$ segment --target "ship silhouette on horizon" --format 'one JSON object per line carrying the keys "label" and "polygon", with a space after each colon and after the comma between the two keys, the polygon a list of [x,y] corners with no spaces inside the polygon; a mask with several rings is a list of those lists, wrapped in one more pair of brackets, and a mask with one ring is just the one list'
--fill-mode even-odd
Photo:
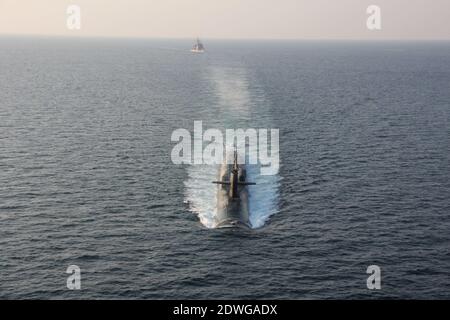
{"label": "ship silhouette on horizon", "polygon": [[196,40],[196,42],[190,51],[194,53],[204,53],[205,51],[204,47],[202,43],[198,37]]}

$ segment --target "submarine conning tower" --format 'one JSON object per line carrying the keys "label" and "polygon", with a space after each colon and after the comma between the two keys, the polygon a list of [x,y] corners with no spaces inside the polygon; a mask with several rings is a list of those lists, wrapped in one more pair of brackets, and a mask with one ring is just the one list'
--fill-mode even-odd
{"label": "submarine conning tower", "polygon": [[238,155],[236,145],[234,151],[234,159],[229,178],[229,181],[213,181],[213,183],[225,185],[230,185],[229,192],[229,197],[232,199],[240,199],[239,192],[239,186],[253,185],[256,183],[250,182],[246,182],[246,171],[243,166],[239,166],[238,161]]}
{"label": "submarine conning tower", "polygon": [[233,167],[231,172],[230,181],[231,186],[230,191],[230,197],[234,199],[239,198],[238,188],[239,178],[239,167],[237,163],[237,151],[235,146],[234,155],[234,162]]}

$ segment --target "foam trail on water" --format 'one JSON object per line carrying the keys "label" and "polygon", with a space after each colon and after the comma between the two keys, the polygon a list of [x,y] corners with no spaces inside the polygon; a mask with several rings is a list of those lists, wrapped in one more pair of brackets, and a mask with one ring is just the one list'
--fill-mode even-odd
{"label": "foam trail on water", "polygon": [[207,165],[204,164],[200,165],[191,165],[187,167],[188,178],[185,182],[185,200],[189,205],[191,210],[197,214],[202,224],[208,228],[213,228],[217,225],[215,219],[217,203],[217,185],[213,184],[212,181],[218,180],[218,172],[221,165]]}
{"label": "foam trail on water", "polygon": [[[222,110],[229,113],[242,117],[248,115],[251,102],[250,94],[247,89],[248,83],[244,70],[239,68],[216,68],[218,67],[212,69],[212,80],[215,86],[215,90]],[[229,118],[228,120],[234,121],[235,119]]]}
{"label": "foam trail on water", "polygon": [[[185,182],[185,195],[186,201],[189,205],[191,210],[197,214],[202,224],[208,228],[215,228],[215,219],[217,199],[217,186],[211,182],[217,180],[219,165],[192,165],[188,167],[188,178]],[[278,174],[265,176],[260,174],[261,165],[247,165],[247,180],[257,184],[248,186],[249,194],[249,203],[250,221],[253,229],[262,227],[266,223],[270,216],[278,212],[278,200],[279,196],[278,192],[279,188],[280,178]]]}
{"label": "foam trail on water", "polygon": [[[251,102],[251,95],[248,89],[248,83],[244,70],[233,68],[212,68],[212,80],[215,84],[219,104],[224,113],[220,116],[226,124],[234,124],[239,119],[234,119],[237,115],[240,119],[249,117]],[[202,224],[208,228],[214,228],[217,199],[217,185],[212,184],[212,181],[217,180],[218,176],[219,165],[188,165],[187,170],[188,177],[185,183],[185,200],[189,205],[191,210],[197,214]],[[278,194],[280,178],[278,174],[267,176],[260,175],[260,164],[251,164],[246,166],[247,172],[247,181],[256,182],[256,185],[248,186],[249,194],[249,201],[250,221],[253,228],[260,228],[265,224],[269,217],[278,211]],[[251,154],[257,155],[257,146],[252,146],[246,150]],[[233,150],[233,142],[223,141],[231,148],[227,150]],[[205,126],[204,130],[209,129]],[[223,134],[225,140],[225,131]]]}
{"label": "foam trail on water", "polygon": [[218,166],[212,165],[193,165],[188,167],[188,178],[185,182],[185,200],[189,205],[191,210],[197,214],[202,224],[208,228],[215,228],[215,223],[216,197],[216,186],[211,182],[217,179]]}
{"label": "foam trail on water", "polygon": [[[247,168],[248,181],[255,182],[255,186],[249,186],[249,201],[250,221],[253,228],[260,228],[264,225],[271,215],[275,214],[279,210],[278,206],[280,177],[277,173],[273,175],[260,175],[261,164],[255,165],[248,165]],[[250,154],[256,155],[258,150],[254,147],[249,150]]]}

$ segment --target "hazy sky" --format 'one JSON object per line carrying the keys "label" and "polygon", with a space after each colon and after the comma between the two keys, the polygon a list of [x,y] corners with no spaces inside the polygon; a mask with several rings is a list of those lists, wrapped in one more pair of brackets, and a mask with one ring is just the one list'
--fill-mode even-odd
{"label": "hazy sky", "polygon": [[[450,0],[263,0],[72,0],[0,0],[0,34],[31,34],[54,35],[138,37],[161,37],[192,38],[198,36],[205,38],[250,38],[343,39],[450,39]],[[382,30],[369,31],[366,26],[366,9],[371,3],[381,7]],[[81,30],[71,31],[66,28],[66,9],[71,3],[81,6]]]}

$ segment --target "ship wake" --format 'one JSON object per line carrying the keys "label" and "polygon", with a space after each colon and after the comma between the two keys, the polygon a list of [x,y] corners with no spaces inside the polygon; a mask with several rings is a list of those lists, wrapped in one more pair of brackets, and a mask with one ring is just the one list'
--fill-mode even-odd
{"label": "ship wake", "polygon": [[[201,223],[208,228],[216,228],[217,198],[217,186],[211,183],[218,178],[219,165],[191,165],[187,167],[188,178],[185,182],[185,201],[189,206],[190,210],[197,214]],[[248,187],[249,201],[249,218],[252,230],[263,227],[270,217],[272,215],[278,211],[279,188],[280,178],[278,174],[272,175],[260,175],[260,165],[246,165],[248,181],[256,182],[256,185]],[[255,150],[249,152],[257,152]]]}
{"label": "ship wake", "polygon": [[[259,108],[265,99],[258,93],[255,97],[249,89],[249,83],[245,68],[212,67],[210,80],[213,82],[218,100],[218,105],[221,115],[217,114],[216,118],[221,119],[220,124],[230,128],[238,128],[246,124],[251,120],[252,108]],[[188,177],[185,183],[185,202],[189,204],[189,209],[197,214],[201,223],[208,228],[216,228],[217,186],[211,183],[218,178],[219,165],[188,165],[187,170]],[[278,174],[264,176],[260,174],[260,165],[246,165],[247,179],[257,184],[248,187],[249,203],[249,218],[252,229],[263,227],[270,216],[278,211],[279,191],[280,178]],[[257,154],[257,147],[247,149],[247,156],[252,153]]]}

